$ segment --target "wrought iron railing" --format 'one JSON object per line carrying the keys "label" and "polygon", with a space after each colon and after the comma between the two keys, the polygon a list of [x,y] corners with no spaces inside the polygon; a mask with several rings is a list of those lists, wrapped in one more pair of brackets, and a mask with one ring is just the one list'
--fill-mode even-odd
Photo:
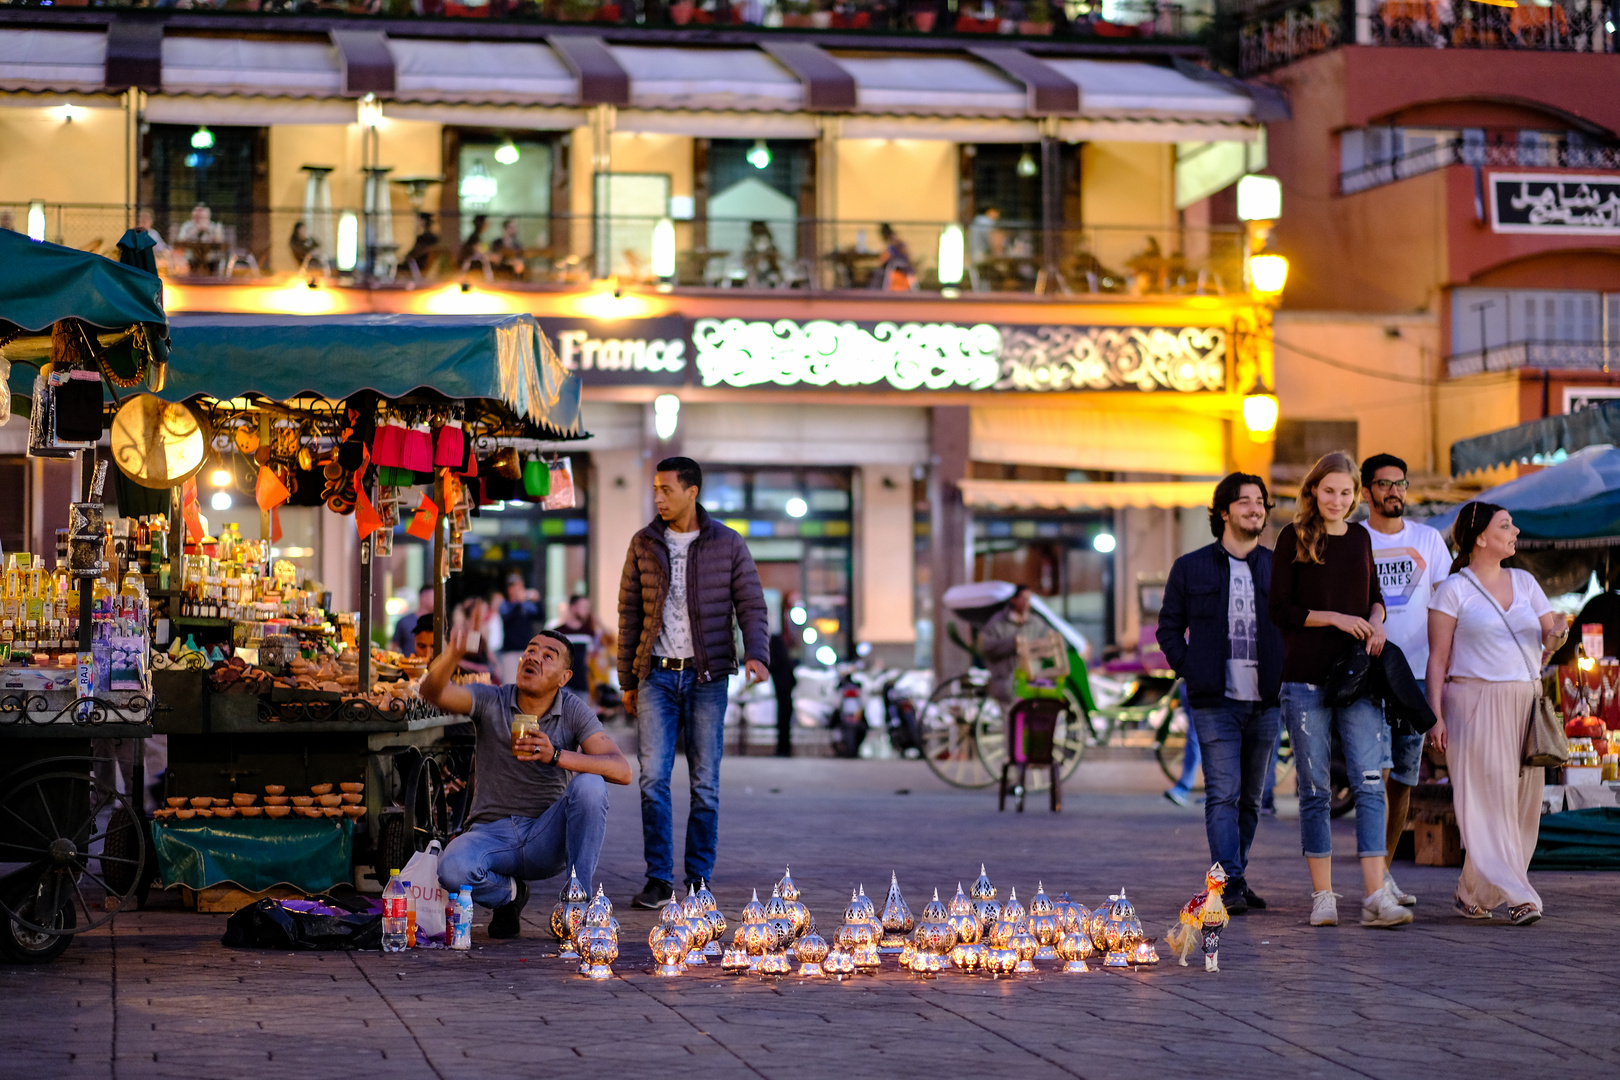
{"label": "wrought iron railing", "polygon": [[1505,167],[1570,168],[1620,170],[1620,146],[1571,145],[1566,139],[1558,142],[1518,143],[1510,140],[1479,142],[1458,136],[1345,171],[1340,175],[1340,192],[1347,195],[1453,165],[1500,168]]}
{"label": "wrought iron railing", "polygon": [[1294,0],[1278,4],[1233,3],[1228,9],[1239,24],[1237,63],[1244,76],[1265,72],[1347,43],[1382,46],[1607,53],[1616,51],[1614,13],[1607,0],[1552,0],[1550,4],[1524,3],[1512,8],[1460,0]]}
{"label": "wrought iron railing", "polygon": [[[362,211],[337,209],[312,215],[296,209],[259,209],[209,222],[208,240],[185,240],[191,207],[136,212],[164,242],[157,255],[160,274],[201,283],[286,277],[382,285],[452,282],[522,287],[580,286],[604,277],[698,289],[936,291],[1041,294],[1219,295],[1243,292],[1242,233],[1237,227],[1193,229],[1170,226],[1061,226],[1047,230],[1035,222],[982,218],[967,222],[794,219],[765,221],[714,217],[677,221],[650,217],[528,214],[432,215],[429,236],[416,233],[416,217],[405,209],[367,221]],[[0,202],[0,227],[31,231],[42,239],[116,256],[115,244],[133,215],[123,206]],[[300,223],[306,246],[294,249],[293,238]]]}
{"label": "wrought iron railing", "polygon": [[[194,5],[182,1],[180,7],[256,12],[272,19],[278,16],[335,16],[344,18],[427,19],[476,19],[501,22],[578,23],[667,30],[689,27],[694,30],[825,31],[846,34],[1073,37],[1109,40],[1154,38],[1188,40],[1201,36],[1211,17],[1206,6],[1149,0],[1019,0],[962,0],[954,5],[934,0],[245,0],[205,0]],[[0,7],[52,8],[62,0],[0,0]],[[95,6],[109,8],[151,8],[149,0],[98,1]]]}
{"label": "wrought iron railing", "polygon": [[1527,368],[1539,370],[1572,370],[1603,371],[1620,370],[1620,343],[1592,343],[1514,342],[1452,355],[1447,358],[1447,372],[1449,377],[1455,378],[1487,372],[1503,372]]}

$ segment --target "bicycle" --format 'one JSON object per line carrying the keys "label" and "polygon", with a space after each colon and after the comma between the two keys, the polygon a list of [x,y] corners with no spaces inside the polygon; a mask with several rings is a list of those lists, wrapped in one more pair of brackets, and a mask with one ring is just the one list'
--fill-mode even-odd
{"label": "bicycle", "polygon": [[[922,755],[933,772],[952,787],[981,788],[999,782],[1003,765],[1007,763],[1006,727],[1001,704],[988,694],[988,672],[977,668],[940,684],[929,698],[920,716]],[[1032,687],[1020,680],[1021,697],[1060,697],[1066,704],[1054,737],[1054,753],[1060,761],[1060,779],[1067,780],[1077,769],[1090,741],[1090,726],[1085,709],[1067,686]],[[1031,792],[1044,791],[1050,782],[1046,773],[1038,771],[1030,775],[1026,788]]]}

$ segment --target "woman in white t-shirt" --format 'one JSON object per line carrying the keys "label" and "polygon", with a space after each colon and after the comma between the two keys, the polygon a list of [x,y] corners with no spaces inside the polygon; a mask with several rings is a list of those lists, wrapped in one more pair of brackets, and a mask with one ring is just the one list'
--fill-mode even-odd
{"label": "woman in white t-shirt", "polygon": [[1456,892],[1454,909],[1468,919],[1490,919],[1491,909],[1505,904],[1514,925],[1533,923],[1542,916],[1542,901],[1527,879],[1527,869],[1537,842],[1544,770],[1521,766],[1522,749],[1545,653],[1559,646],[1568,627],[1563,617],[1554,613],[1536,579],[1525,570],[1503,568],[1501,562],[1515,554],[1518,531],[1507,511],[1490,503],[1470,502],[1461,508],[1453,531],[1458,548],[1451,575],[1438,586],[1430,603],[1427,697],[1439,721],[1429,733],[1430,740],[1446,757],[1466,859]]}

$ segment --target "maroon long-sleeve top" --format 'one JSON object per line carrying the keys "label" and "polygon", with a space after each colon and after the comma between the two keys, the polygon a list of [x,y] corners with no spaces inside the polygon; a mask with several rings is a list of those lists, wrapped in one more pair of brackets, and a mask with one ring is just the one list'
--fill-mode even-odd
{"label": "maroon long-sleeve top", "polygon": [[1322,564],[1296,561],[1298,543],[1294,526],[1290,523],[1280,532],[1275,548],[1268,608],[1272,619],[1285,638],[1282,681],[1322,685],[1335,659],[1355,640],[1348,634],[1334,627],[1306,627],[1305,622],[1310,611],[1337,612],[1367,619],[1373,607],[1383,603],[1372,554],[1370,536],[1365,528],[1350,527],[1343,535],[1327,535]]}

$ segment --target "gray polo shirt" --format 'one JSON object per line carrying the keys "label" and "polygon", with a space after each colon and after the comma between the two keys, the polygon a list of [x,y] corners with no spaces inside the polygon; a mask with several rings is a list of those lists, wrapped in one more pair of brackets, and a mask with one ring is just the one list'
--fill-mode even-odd
{"label": "gray polo shirt", "polygon": [[[473,694],[472,719],[476,727],[476,792],[469,823],[489,822],[512,816],[536,818],[565,794],[572,772],[537,761],[518,761],[511,753],[511,719],[517,711],[515,684],[496,687],[473,683],[467,687]],[[559,690],[550,711],[540,719],[540,726],[554,744],[566,751],[579,751],[584,740],[604,729],[593,710],[577,695],[565,688]]]}

